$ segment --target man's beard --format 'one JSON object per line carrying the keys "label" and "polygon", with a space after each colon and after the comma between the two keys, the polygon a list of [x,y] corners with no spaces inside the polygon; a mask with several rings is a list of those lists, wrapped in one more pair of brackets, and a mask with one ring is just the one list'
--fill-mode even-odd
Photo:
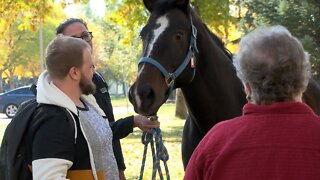
{"label": "man's beard", "polygon": [[82,92],[82,94],[88,95],[90,94],[94,94],[96,91],[96,87],[94,83],[90,80],[86,80],[84,75],[82,74],[79,85]]}

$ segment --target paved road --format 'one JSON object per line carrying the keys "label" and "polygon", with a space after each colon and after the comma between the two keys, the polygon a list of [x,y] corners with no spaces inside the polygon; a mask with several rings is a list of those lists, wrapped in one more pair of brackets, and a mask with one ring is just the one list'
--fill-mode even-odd
{"label": "paved road", "polygon": [[10,119],[4,114],[0,113],[0,124],[7,124],[12,120]]}

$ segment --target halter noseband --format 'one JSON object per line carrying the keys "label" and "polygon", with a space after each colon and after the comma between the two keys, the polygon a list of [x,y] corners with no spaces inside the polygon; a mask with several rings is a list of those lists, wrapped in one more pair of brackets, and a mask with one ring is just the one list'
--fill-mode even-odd
{"label": "halter noseband", "polygon": [[[189,49],[187,54],[183,62],[182,63],[174,72],[170,73],[158,62],[152,58],[148,57],[143,57],[139,60],[138,65],[138,66],[142,63],[148,63],[153,65],[161,72],[165,79],[165,81],[167,85],[170,89],[170,91],[172,90],[174,86],[175,80],[183,71],[186,68],[195,52],[198,53],[197,44],[196,45],[197,34],[197,30],[195,26],[193,24],[191,15],[190,14],[191,27],[192,33],[190,39]],[[195,70],[194,70],[192,79],[190,80],[192,81],[195,75]]]}

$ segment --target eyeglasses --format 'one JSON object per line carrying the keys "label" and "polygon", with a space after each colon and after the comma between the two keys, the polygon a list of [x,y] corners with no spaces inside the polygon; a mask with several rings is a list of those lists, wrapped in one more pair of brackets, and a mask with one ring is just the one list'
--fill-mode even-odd
{"label": "eyeglasses", "polygon": [[73,36],[71,37],[80,38],[86,41],[87,42],[91,41],[93,37],[92,34],[92,32],[84,32],[80,35],[82,36],[76,37],[78,36]]}

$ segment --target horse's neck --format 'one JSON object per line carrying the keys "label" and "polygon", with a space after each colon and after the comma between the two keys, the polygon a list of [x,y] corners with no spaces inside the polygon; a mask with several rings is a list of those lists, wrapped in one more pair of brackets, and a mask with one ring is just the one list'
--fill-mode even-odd
{"label": "horse's neck", "polygon": [[[245,102],[245,97],[242,84],[236,75],[236,73],[231,61],[227,56],[223,49],[216,44],[212,38],[208,36],[209,34],[202,29],[198,28],[199,34],[197,43],[199,51],[197,58],[197,68],[195,78],[189,86],[182,88],[183,93],[185,97],[190,115],[199,121],[208,122],[212,125],[223,120],[232,118],[241,114],[242,108]],[[208,124],[203,124],[204,126],[208,126]]]}

